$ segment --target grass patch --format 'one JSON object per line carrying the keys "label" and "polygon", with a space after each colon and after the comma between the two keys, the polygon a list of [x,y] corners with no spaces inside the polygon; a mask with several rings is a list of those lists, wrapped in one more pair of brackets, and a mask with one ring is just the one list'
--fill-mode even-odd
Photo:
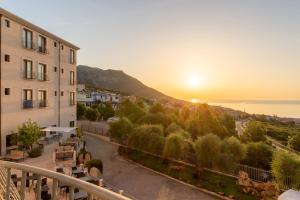
{"label": "grass patch", "polygon": [[241,187],[236,184],[236,179],[232,177],[225,176],[208,171],[204,170],[199,177],[195,168],[190,166],[185,166],[179,170],[169,166],[178,166],[178,164],[174,162],[170,161],[151,155],[135,150],[131,150],[124,147],[119,147],[119,154],[156,171],[163,173],[172,177],[193,185],[218,193],[220,192],[225,194],[226,197],[232,195],[235,199],[246,200],[255,200],[255,197],[249,195],[243,192]]}

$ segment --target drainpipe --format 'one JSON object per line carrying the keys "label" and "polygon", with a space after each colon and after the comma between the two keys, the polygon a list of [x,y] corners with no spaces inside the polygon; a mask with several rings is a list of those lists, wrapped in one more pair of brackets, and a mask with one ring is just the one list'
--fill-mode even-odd
{"label": "drainpipe", "polygon": [[59,53],[58,58],[59,63],[58,70],[59,74],[58,81],[59,86],[58,91],[58,101],[59,99],[58,106],[58,127],[60,127],[61,121],[61,44],[62,43],[58,42],[58,48],[59,46],[58,55]]}

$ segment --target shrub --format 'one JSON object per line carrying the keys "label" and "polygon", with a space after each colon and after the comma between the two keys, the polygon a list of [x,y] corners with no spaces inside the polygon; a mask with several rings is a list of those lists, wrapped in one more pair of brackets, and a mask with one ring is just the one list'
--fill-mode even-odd
{"label": "shrub", "polygon": [[[281,188],[287,183],[291,183],[290,187],[291,186],[297,189],[300,189],[300,162],[295,156],[290,153],[289,153],[282,151],[276,151],[273,158],[272,163],[272,172],[276,179],[279,188]],[[291,181],[286,181],[289,180]]]}
{"label": "shrub", "polygon": [[122,143],[126,143],[127,140],[131,132],[132,132],[133,126],[129,119],[122,117],[117,121],[110,124],[109,132],[111,137],[117,141],[117,142]]}
{"label": "shrub", "polygon": [[161,155],[163,150],[164,144],[164,138],[163,129],[161,125],[141,125],[133,129],[133,133],[129,135],[128,144],[128,146],[134,148],[139,149],[143,151],[149,152],[154,154]]}
{"label": "shrub", "polygon": [[92,121],[96,121],[99,117],[100,115],[98,111],[94,109],[90,108],[89,107],[86,111],[85,116],[88,120]]}
{"label": "shrub", "polygon": [[228,154],[232,155],[233,158],[235,162],[238,162],[245,158],[246,154],[246,149],[244,145],[236,138],[232,136],[228,138],[227,138],[223,141],[223,145],[222,152]]}
{"label": "shrub", "polygon": [[86,110],[86,106],[85,105],[81,103],[77,103],[77,119],[81,119],[85,114]]}
{"label": "shrub", "polygon": [[268,145],[262,142],[258,142],[256,143],[250,142],[252,143],[248,143],[246,146],[247,151],[245,159],[241,162],[243,163],[254,167],[261,168],[268,170],[270,169],[270,165],[272,160],[273,152],[273,148]]}
{"label": "shrub", "polygon": [[33,122],[30,120],[22,124],[22,126],[18,128],[18,141],[22,143],[26,148],[32,148],[32,146],[41,136],[41,132],[40,128],[37,124],[36,122]]}
{"label": "shrub", "polygon": [[101,160],[93,159],[89,161],[88,160],[85,164],[85,167],[89,168],[88,169],[89,172],[92,167],[93,167],[97,168],[103,175],[103,164]]}
{"label": "shrub", "polygon": [[43,151],[41,147],[35,147],[37,148],[32,148],[28,153],[28,154],[30,158],[34,158],[38,157],[42,155],[42,151]]}
{"label": "shrub", "polygon": [[187,148],[186,145],[187,145],[184,140],[183,136],[179,133],[171,133],[166,139],[165,146],[164,144],[163,156],[167,158],[181,159],[185,156]]}
{"label": "shrub", "polygon": [[242,138],[244,141],[255,142],[266,141],[266,128],[261,124],[255,121],[252,121],[248,122],[244,132]]}
{"label": "shrub", "polygon": [[300,151],[300,133],[295,133],[289,137],[288,142],[289,147],[297,151]]}
{"label": "shrub", "polygon": [[195,151],[198,165],[202,167],[208,167],[210,168],[215,166],[219,158],[221,150],[221,141],[219,137],[213,134],[209,134],[198,138],[195,142]]}

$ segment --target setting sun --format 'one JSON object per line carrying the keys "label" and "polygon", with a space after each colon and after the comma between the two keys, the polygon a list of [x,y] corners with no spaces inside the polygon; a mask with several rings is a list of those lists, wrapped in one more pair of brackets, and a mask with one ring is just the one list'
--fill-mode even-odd
{"label": "setting sun", "polygon": [[198,88],[201,86],[202,82],[201,78],[199,77],[201,76],[196,75],[192,75],[188,77],[186,81],[187,81],[187,83],[188,87],[193,89]]}

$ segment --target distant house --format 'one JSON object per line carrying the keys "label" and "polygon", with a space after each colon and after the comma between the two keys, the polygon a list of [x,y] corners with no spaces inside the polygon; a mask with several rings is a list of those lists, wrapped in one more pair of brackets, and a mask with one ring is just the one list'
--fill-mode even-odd
{"label": "distant house", "polygon": [[83,84],[77,84],[77,88],[76,86],[77,92],[83,92],[85,89],[85,85]]}
{"label": "distant house", "polygon": [[92,98],[94,102],[109,103],[116,104],[120,103],[121,99],[121,95],[119,94],[109,92],[105,91],[102,91],[98,92],[92,92],[91,94],[91,98]]}

